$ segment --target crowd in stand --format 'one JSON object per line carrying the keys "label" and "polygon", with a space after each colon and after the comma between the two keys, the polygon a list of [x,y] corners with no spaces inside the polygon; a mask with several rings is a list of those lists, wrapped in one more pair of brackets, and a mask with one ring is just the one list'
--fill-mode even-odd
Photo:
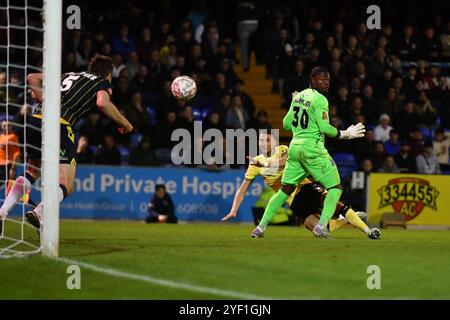
{"label": "crowd in stand", "polygon": [[[78,162],[114,165],[126,164],[144,166],[163,165],[167,160],[167,151],[174,145],[170,138],[174,129],[183,128],[192,131],[194,120],[203,120],[203,129],[214,128],[271,129],[271,120],[265,111],[256,112],[258,107],[245,89],[245,83],[236,75],[236,67],[252,73],[247,55],[254,51],[257,63],[266,65],[266,77],[273,80],[272,91],[283,96],[283,109],[289,106],[291,93],[308,87],[308,72],[316,65],[325,65],[331,73],[331,83],[329,97],[330,123],[342,129],[357,122],[363,122],[369,129],[364,139],[349,143],[327,140],[327,147],[331,153],[352,152],[363,171],[437,173],[449,171],[449,141],[450,117],[450,23],[437,14],[425,24],[414,24],[415,20],[389,23],[389,14],[395,17],[395,11],[385,14],[381,30],[368,30],[364,19],[365,9],[361,7],[361,15],[355,15],[356,8],[334,4],[325,11],[323,2],[292,5],[245,1],[197,2],[195,6],[181,1],[164,1],[158,6],[137,1],[127,1],[114,8],[106,8],[84,2],[83,30],[64,30],[62,72],[86,70],[89,60],[97,53],[112,56],[114,63],[112,100],[132,123],[135,129],[134,135],[122,136],[117,134],[117,128],[97,111],[90,114],[77,125],[78,139]],[[17,70],[10,70],[8,80],[4,69],[0,73],[0,103],[24,105],[24,74]],[[194,78],[198,87],[198,94],[191,102],[178,101],[171,95],[170,82],[179,75],[188,75]],[[32,111],[32,96],[25,101],[31,105],[9,109],[10,120],[21,124]],[[236,61],[236,43],[240,43],[241,61]],[[28,59],[30,64],[40,65],[39,55]],[[42,40],[38,38],[31,41],[34,46],[42,46]],[[6,84],[10,89],[6,98]],[[420,8],[415,8],[417,17]],[[22,133],[18,128],[19,140]]]}

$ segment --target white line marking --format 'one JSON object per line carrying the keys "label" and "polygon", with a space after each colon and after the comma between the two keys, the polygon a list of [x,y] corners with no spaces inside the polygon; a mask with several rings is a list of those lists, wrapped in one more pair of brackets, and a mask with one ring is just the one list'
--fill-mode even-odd
{"label": "white line marking", "polygon": [[235,298],[247,300],[270,300],[279,299],[281,298],[266,297],[250,293],[246,293],[228,290],[224,290],[215,288],[199,286],[191,284],[144,275],[135,274],[131,273],[98,266],[84,262],[61,257],[53,259],[70,265],[74,264],[87,269],[100,273],[115,277],[122,278],[153,284],[174,288],[210,294],[219,296]]}

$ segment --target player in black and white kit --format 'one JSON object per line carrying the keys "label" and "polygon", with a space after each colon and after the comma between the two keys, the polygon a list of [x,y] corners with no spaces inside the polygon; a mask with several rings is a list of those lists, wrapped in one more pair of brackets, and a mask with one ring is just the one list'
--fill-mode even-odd
{"label": "player in black and white kit", "polygon": [[[96,55],[91,61],[87,72],[66,73],[62,76],[61,89],[61,115],[60,122],[61,126],[60,141],[60,165],[59,174],[60,186],[58,196],[60,202],[73,192],[74,181],[76,172],[76,150],[75,137],[73,129],[82,116],[97,106],[103,113],[119,125],[119,131],[124,134],[131,132],[133,128],[129,121],[122,115],[110,99],[113,90],[111,85],[113,65],[112,59],[106,56]],[[42,120],[42,73],[31,73],[27,77],[28,82],[39,104],[30,120],[27,130],[26,158],[28,165],[26,174],[17,179],[0,209],[0,222],[4,219],[23,194],[31,189],[31,185],[40,177],[41,157],[41,149],[42,138],[41,134]],[[42,201],[35,209],[26,213],[26,220],[40,231],[43,207]]]}

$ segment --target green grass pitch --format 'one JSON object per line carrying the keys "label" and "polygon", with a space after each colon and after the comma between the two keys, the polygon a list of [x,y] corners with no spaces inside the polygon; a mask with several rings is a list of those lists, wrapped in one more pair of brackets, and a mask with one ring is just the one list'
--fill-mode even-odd
{"label": "green grass pitch", "polygon": [[[367,240],[360,230],[345,228],[336,231],[332,240],[316,239],[305,228],[287,227],[270,227],[264,239],[249,238],[253,226],[227,223],[212,224],[147,225],[139,222],[119,221],[95,221],[65,220],[61,222],[60,256],[81,263],[81,290],[68,290],[66,284],[68,263],[38,256],[0,260],[0,299],[239,299],[252,298],[297,299],[450,299],[450,231],[383,230],[382,241]],[[378,265],[381,271],[381,290],[368,290],[367,285],[367,268],[371,265]],[[38,238],[33,234],[26,236],[34,241]]]}

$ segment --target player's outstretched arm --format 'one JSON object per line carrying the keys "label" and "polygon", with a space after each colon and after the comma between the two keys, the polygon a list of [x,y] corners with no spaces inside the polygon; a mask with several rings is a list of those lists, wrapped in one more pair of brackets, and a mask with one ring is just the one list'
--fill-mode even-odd
{"label": "player's outstretched arm", "polygon": [[27,80],[35,97],[35,98],[38,102],[42,101],[42,86],[43,74],[41,73],[31,73],[27,75]]}
{"label": "player's outstretched arm", "polygon": [[222,221],[226,221],[230,219],[235,218],[237,215],[238,210],[243,201],[246,194],[249,188],[253,181],[253,180],[244,179],[244,180],[241,184],[235,195],[232,207],[229,213],[220,220]]}
{"label": "player's outstretched arm", "polygon": [[118,124],[121,128],[121,133],[128,133],[132,131],[133,127],[129,121],[123,116],[117,108],[111,101],[107,92],[103,90],[97,92],[97,98],[96,103],[103,113]]}

